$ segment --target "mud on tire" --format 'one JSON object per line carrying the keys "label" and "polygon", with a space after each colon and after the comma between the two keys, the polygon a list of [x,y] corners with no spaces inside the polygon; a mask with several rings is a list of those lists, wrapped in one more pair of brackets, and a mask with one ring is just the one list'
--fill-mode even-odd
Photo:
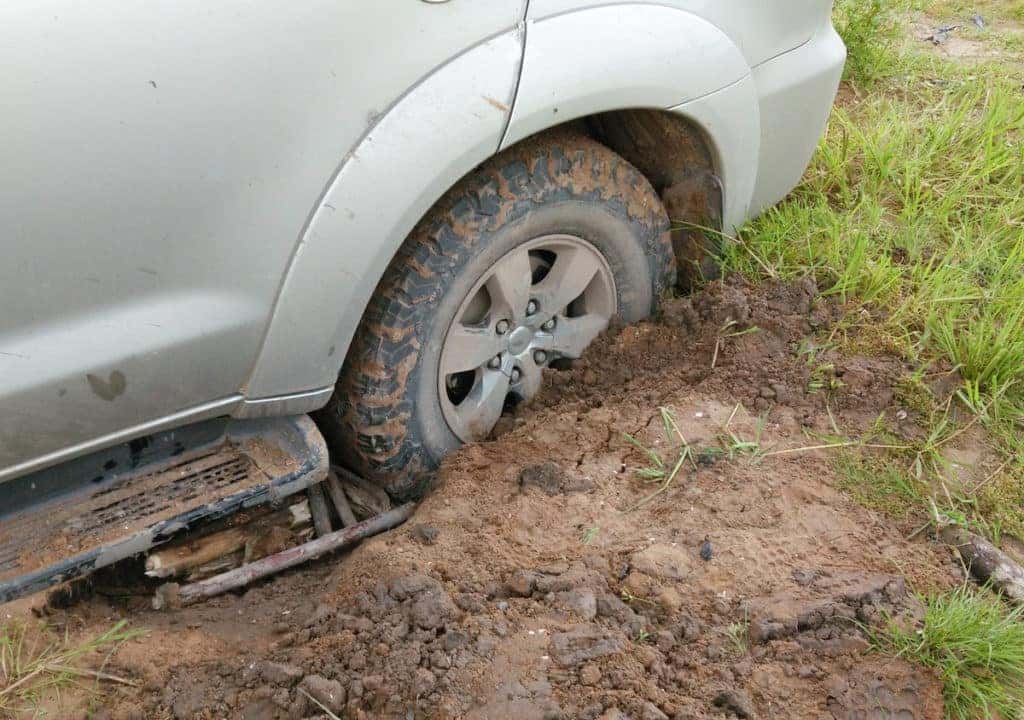
{"label": "mud on tire", "polygon": [[411,498],[423,492],[429,471],[461,443],[446,424],[439,404],[437,375],[440,351],[449,325],[471,286],[506,252],[540,235],[568,233],[585,239],[603,255],[614,275],[618,317],[629,323],[653,313],[663,292],[674,285],[676,271],[666,212],[658,196],[640,172],[603,145],[580,135],[561,134],[523,142],[483,164],[452,189],[417,226],[391,263],[376,290],[350,348],[333,396],[318,418],[335,458],[386,488],[397,499]]}

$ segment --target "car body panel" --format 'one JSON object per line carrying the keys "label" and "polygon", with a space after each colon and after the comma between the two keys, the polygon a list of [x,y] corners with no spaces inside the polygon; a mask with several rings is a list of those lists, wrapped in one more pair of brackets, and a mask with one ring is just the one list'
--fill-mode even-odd
{"label": "car body panel", "polygon": [[[304,3],[177,0],[147,3],[40,1],[6,3],[0,10],[0,45],[3,49],[4,144],[0,149],[0,225],[2,229],[0,344],[0,469],[19,465],[210,402],[244,394],[287,270],[300,245],[313,208],[345,156],[387,108],[434,69],[486,38],[513,29],[526,11],[523,0],[472,0],[438,5],[402,0],[366,2],[314,0]],[[520,52],[501,69],[503,88],[514,84]],[[313,350],[290,347],[294,365]],[[332,277],[332,282],[355,283],[350,274]]]}
{"label": "car body panel", "polygon": [[[250,398],[273,394],[283,388],[296,391],[333,385],[351,338],[376,285],[395,252],[416,223],[453,182],[496,151],[506,125],[515,89],[516,74],[505,70],[521,61],[521,34],[516,29],[490,39],[458,57],[413,89],[378,123],[348,157],[320,203],[290,269],[260,359],[248,387]],[[294,348],[302,348],[304,362],[297,368]]]}
{"label": "car body panel", "polygon": [[[610,5],[639,10],[646,6],[660,6],[681,10],[705,19],[726,34],[742,53],[747,65],[751,67],[797,47],[807,41],[831,12],[831,0],[756,0],[752,2],[724,2],[720,0],[662,0],[655,2],[623,2],[619,0],[531,0],[528,16],[531,21],[537,21],[564,13]],[[707,72],[709,68],[717,70],[711,63],[704,63],[700,66]]]}
{"label": "car body panel", "polygon": [[603,5],[531,21],[527,25],[527,42],[519,90],[503,148],[552,125],[606,110],[642,107],[665,109],[733,84],[751,72],[738,47],[718,28],[696,15],[663,5]]}
{"label": "car body panel", "polygon": [[783,199],[802,177],[822,134],[831,109],[831,99],[835,97],[842,74],[846,56],[845,46],[831,24],[826,22],[821,25],[811,40],[794,50],[760,65],[754,69],[753,78],[757,88],[759,114],[761,118],[761,137],[756,184],[750,204],[749,215],[754,215]]}
{"label": "car body panel", "polygon": [[749,216],[750,202],[757,176],[757,168],[749,159],[759,155],[762,134],[760,126],[761,118],[759,113],[749,111],[751,105],[757,103],[757,90],[753,79],[748,75],[735,83],[702,97],[673,107],[671,111],[689,119],[703,130],[710,142],[715,162],[716,173],[723,188],[722,227],[729,233],[744,223]]}

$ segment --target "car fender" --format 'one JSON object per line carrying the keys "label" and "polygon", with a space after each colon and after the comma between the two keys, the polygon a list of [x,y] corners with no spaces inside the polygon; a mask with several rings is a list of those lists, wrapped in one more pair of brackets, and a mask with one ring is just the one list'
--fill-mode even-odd
{"label": "car fender", "polygon": [[670,111],[687,118],[703,131],[709,141],[715,166],[715,172],[722,189],[722,230],[727,235],[734,234],[751,216],[751,204],[758,178],[761,141],[761,119],[759,110],[757,86],[752,76],[747,76],[733,84],[709,94],[673,107]]}
{"label": "car fender", "polygon": [[716,163],[716,172],[723,187],[723,225],[728,231],[741,224],[746,216],[755,183],[760,142],[759,103],[750,68],[740,48],[722,29],[690,12],[660,4],[626,3],[575,10],[528,21],[522,71],[516,100],[502,148],[556,124],[605,111],[633,108],[671,109],[693,120],[709,140]]}
{"label": "car fender", "polygon": [[346,157],[312,214],[289,267],[258,359],[243,393],[248,399],[234,415],[244,417],[309,411],[327,402],[350,342],[370,297],[394,254],[419,219],[461,177],[497,151],[512,106],[522,53],[522,25],[482,42],[449,61],[412,88],[385,113]]}

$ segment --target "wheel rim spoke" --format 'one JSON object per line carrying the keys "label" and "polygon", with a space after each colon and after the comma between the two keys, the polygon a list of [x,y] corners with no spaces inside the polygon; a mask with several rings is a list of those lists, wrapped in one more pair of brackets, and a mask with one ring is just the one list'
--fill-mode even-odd
{"label": "wheel rim spoke", "polygon": [[546,349],[568,358],[579,358],[590,343],[607,327],[609,319],[595,313],[592,313],[572,318],[560,317],[553,332],[545,343]]}
{"label": "wheel rim spoke", "polygon": [[487,435],[501,416],[509,389],[509,378],[501,372],[485,370],[471,391],[462,402],[453,407],[465,437],[480,439]]}
{"label": "wheel rim spoke", "polygon": [[495,265],[485,285],[492,301],[492,319],[505,318],[517,323],[524,319],[527,304],[529,300],[532,280],[532,271],[527,250],[521,249],[510,253]]}
{"label": "wheel rim spoke", "polygon": [[541,386],[543,378],[543,368],[534,363],[531,359],[520,364],[520,379],[512,388],[522,400],[528,400],[538,393]]}
{"label": "wheel rim spoke", "polygon": [[555,261],[546,276],[534,289],[534,293],[539,299],[543,319],[548,319],[553,315],[562,313],[568,305],[585,291],[602,267],[600,262],[593,252],[584,247],[566,246],[558,251]]}
{"label": "wheel rim spoke", "polygon": [[456,322],[450,329],[445,340],[441,369],[443,374],[448,375],[484,366],[501,352],[502,348],[501,338],[492,327],[468,327]]}

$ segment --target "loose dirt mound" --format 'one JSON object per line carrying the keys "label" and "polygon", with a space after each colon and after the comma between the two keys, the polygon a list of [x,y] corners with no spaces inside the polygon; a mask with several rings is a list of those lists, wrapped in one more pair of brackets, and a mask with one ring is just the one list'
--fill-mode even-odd
{"label": "loose dirt mound", "polygon": [[[339,716],[353,718],[635,718],[941,718],[940,686],[921,670],[870,654],[862,629],[891,616],[912,623],[920,610],[901,573],[918,589],[945,587],[957,580],[948,556],[924,541],[909,542],[893,527],[835,490],[828,456],[819,452],[771,453],[817,443],[805,431],[864,428],[881,413],[895,413],[893,386],[904,369],[892,358],[839,358],[819,341],[840,312],[808,282],[754,288],[738,283],[714,283],[698,297],[672,301],[659,320],[610,331],[576,368],[548,374],[553,381],[542,397],[507,420],[495,441],[467,447],[445,463],[436,487],[407,526],[364,543],[350,554],[193,609],[157,615],[134,603],[134,624],[152,628],[146,640],[127,645],[113,661],[114,672],[140,678],[145,688],[110,698],[105,713],[113,718],[294,718]],[[94,600],[72,611],[88,625],[109,621],[112,608]],[[663,482],[682,452],[682,437],[692,450],[670,483]],[[659,469],[663,476],[646,483],[636,469]]]}

